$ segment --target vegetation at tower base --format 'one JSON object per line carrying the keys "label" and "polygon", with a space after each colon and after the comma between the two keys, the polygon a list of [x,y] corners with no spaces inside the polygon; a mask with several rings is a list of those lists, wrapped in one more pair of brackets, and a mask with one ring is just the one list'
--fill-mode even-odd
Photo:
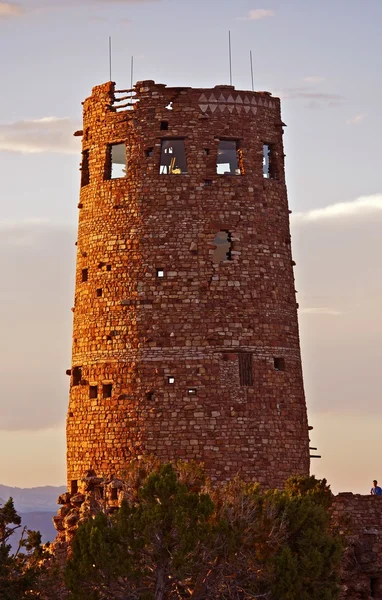
{"label": "vegetation at tower base", "polygon": [[150,472],[140,465],[128,474],[129,488],[120,510],[111,514],[101,511],[80,526],[74,539],[71,557],[66,565],[65,578],[72,600],[105,600],[111,598],[129,600],[164,600],[179,599],[210,600],[264,598],[271,600],[335,600],[338,596],[338,582],[337,573],[343,547],[338,536],[330,527],[329,507],[332,495],[326,481],[301,477],[289,479],[284,490],[262,490],[258,484],[249,484],[237,479],[217,489],[210,488],[199,466],[182,463],[175,465],[156,463]]}
{"label": "vegetation at tower base", "polygon": [[38,589],[44,569],[41,563],[45,553],[41,545],[41,536],[39,532],[22,529],[17,550],[12,554],[10,539],[14,532],[21,528],[21,519],[14,507],[13,498],[9,499],[0,509],[0,600],[18,600],[22,598],[41,598]]}

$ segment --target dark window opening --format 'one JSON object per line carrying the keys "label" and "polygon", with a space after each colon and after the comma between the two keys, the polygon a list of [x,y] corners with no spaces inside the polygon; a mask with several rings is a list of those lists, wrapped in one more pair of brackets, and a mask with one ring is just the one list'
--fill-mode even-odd
{"label": "dark window opening", "polygon": [[97,490],[99,494],[99,496],[102,500],[104,497],[104,488],[102,487],[98,487]]}
{"label": "dark window opening", "polygon": [[152,401],[154,398],[155,394],[153,390],[148,390],[150,391],[146,391],[145,395],[147,400],[148,400]]}
{"label": "dark window opening", "polygon": [[89,150],[82,151],[81,177],[81,187],[83,187],[89,184],[90,179],[89,168]]}
{"label": "dark window opening", "polygon": [[263,177],[268,179],[272,178],[276,178],[275,160],[274,151],[274,146],[271,144],[263,144]]}
{"label": "dark window opening", "polygon": [[381,578],[377,577],[371,577],[370,580],[370,594],[372,598],[382,598],[382,582]]}
{"label": "dark window opening", "polygon": [[122,178],[126,176],[126,145],[122,143],[117,144],[112,144],[108,146],[106,159],[105,172],[105,179],[111,179]]}
{"label": "dark window opening", "polygon": [[204,153],[205,155],[209,155],[210,153],[210,149],[208,148],[204,148]]}
{"label": "dark window opening", "polygon": [[212,186],[212,182],[213,184],[212,180],[207,179],[205,180],[204,181],[204,186]]}
{"label": "dark window opening", "polygon": [[103,398],[110,398],[112,395],[112,384],[103,384]]}
{"label": "dark window opening", "polygon": [[168,122],[166,121],[161,121],[160,126],[160,130],[168,130]]}
{"label": "dark window opening", "polygon": [[228,174],[233,175],[240,175],[244,174],[243,159],[242,150],[240,149],[238,141],[230,140],[220,140],[218,148],[217,161],[217,169],[216,167],[217,174],[222,175]]}
{"label": "dark window opening", "polygon": [[98,396],[98,387],[95,385],[90,385],[89,388],[89,398],[92,399],[96,399]]}
{"label": "dark window opening", "polygon": [[82,282],[87,282],[88,280],[88,270],[89,269],[85,268],[83,269],[82,270],[81,276],[82,278]]}
{"label": "dark window opening", "polygon": [[252,358],[252,354],[247,352],[242,352],[238,354],[239,358],[239,370],[240,386],[253,386],[253,377]]}
{"label": "dark window opening", "polygon": [[195,388],[192,388],[188,389],[188,395],[197,395],[197,390]]}
{"label": "dark window opening", "polygon": [[111,335],[107,335],[106,339],[108,340],[106,341],[112,341],[112,336]]}
{"label": "dark window opening", "polygon": [[274,366],[275,370],[282,371],[286,370],[285,369],[285,359],[280,357],[274,357]]}
{"label": "dark window opening", "polygon": [[160,167],[160,174],[187,174],[187,164],[184,140],[174,139],[167,139],[162,141]]}
{"label": "dark window opening", "polygon": [[175,382],[175,377],[171,376],[168,376],[167,379],[168,384],[173,385]]}
{"label": "dark window opening", "polygon": [[165,269],[157,269],[156,272],[156,276],[159,278],[164,278],[165,273],[164,270]]}
{"label": "dark window opening", "polygon": [[106,267],[106,271],[110,272],[112,269],[111,263],[110,265],[109,263]]}
{"label": "dark window opening", "polygon": [[145,149],[145,156],[148,157],[152,157],[154,152],[154,148],[152,147]]}
{"label": "dark window opening", "polygon": [[213,253],[213,262],[218,263],[232,260],[231,254],[232,250],[231,232],[223,230],[225,231],[219,231],[216,236],[213,243],[214,243],[216,247]]}
{"label": "dark window opening", "polygon": [[78,481],[76,480],[72,480],[71,482],[70,491],[71,495],[73,495],[77,493],[78,491]]}
{"label": "dark window opening", "polygon": [[72,369],[72,384],[73,386],[77,386],[80,384],[82,377],[82,368],[79,366],[77,366]]}
{"label": "dark window opening", "polygon": [[111,488],[111,500],[117,500],[118,498],[118,488]]}
{"label": "dark window opening", "polygon": [[96,291],[96,296],[98,297],[102,297],[102,288],[98,288]]}

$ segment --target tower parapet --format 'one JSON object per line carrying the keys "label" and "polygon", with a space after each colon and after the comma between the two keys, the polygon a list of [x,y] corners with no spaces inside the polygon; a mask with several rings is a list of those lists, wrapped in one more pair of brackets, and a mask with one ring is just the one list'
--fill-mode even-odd
{"label": "tower parapet", "polygon": [[134,90],[116,91],[112,82],[94,88],[91,96],[84,103],[83,138],[70,398],[67,422],[67,460],[69,485],[74,485],[89,468],[104,476],[122,473],[127,462],[144,454],[154,454],[163,460],[200,459],[213,480],[222,481],[237,475],[278,488],[290,474],[309,474],[309,443],[302,374],[285,179],[280,101],[266,92],[237,91],[230,85],[208,89],[172,88],[146,81],[137,83]]}

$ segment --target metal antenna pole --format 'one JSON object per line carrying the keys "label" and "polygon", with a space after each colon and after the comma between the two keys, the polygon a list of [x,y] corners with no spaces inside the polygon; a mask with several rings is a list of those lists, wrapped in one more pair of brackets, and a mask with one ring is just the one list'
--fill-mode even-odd
{"label": "metal antenna pole", "polygon": [[112,39],[110,35],[109,37],[109,81],[113,80],[112,79]]}
{"label": "metal antenna pole", "polygon": [[131,89],[133,88],[133,82],[134,66],[134,58],[132,55],[131,60]]}
{"label": "metal antenna pole", "polygon": [[231,38],[231,32],[229,29],[229,62],[230,80],[230,84],[232,87],[232,57]]}
{"label": "metal antenna pole", "polygon": [[251,74],[252,90],[254,93],[254,81],[253,68],[252,51],[251,49],[250,52],[250,62]]}

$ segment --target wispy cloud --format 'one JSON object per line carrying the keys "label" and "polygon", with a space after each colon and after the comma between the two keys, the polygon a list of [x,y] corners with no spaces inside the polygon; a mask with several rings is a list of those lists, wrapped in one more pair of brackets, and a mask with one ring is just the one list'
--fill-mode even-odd
{"label": "wispy cloud", "polygon": [[315,315],[334,316],[338,316],[342,314],[342,312],[337,309],[328,307],[312,307],[308,308],[303,308],[299,311],[301,315],[302,314]]}
{"label": "wispy cloud", "polygon": [[21,120],[16,122],[5,124],[0,124],[0,150],[27,153],[55,152],[62,153],[77,153],[79,149],[78,142],[72,135],[75,130],[80,128],[80,123],[70,118],[46,117],[41,119],[29,120]]}
{"label": "wispy cloud", "polygon": [[239,20],[259,20],[275,16],[275,11],[273,10],[260,8],[258,9],[254,9],[250,10],[246,17],[238,17]]}
{"label": "wispy cloud", "polygon": [[314,84],[316,84],[324,82],[326,80],[325,77],[319,76],[307,76],[302,79],[305,83]]}
{"label": "wispy cloud", "polygon": [[0,2],[0,18],[4,18],[21,16],[24,12],[24,10],[20,3],[16,3]]}
{"label": "wispy cloud", "polygon": [[356,115],[346,121],[347,124],[350,125],[358,125],[362,123],[367,116],[367,114],[366,113],[363,113]]}
{"label": "wispy cloud", "polygon": [[344,104],[346,100],[344,96],[336,93],[321,92],[313,91],[311,87],[305,86],[300,87],[286,88],[276,92],[275,95],[276,95],[285,100],[304,100],[308,101],[305,107],[313,109],[322,108],[326,107],[333,108]]}
{"label": "wispy cloud", "polygon": [[303,212],[296,213],[292,215],[291,222],[302,221],[315,221],[331,219],[337,219],[341,217],[345,217],[368,214],[382,211],[382,194],[377,194],[373,195],[360,197],[355,200],[346,202],[336,203],[322,208],[316,209],[302,213]]}

